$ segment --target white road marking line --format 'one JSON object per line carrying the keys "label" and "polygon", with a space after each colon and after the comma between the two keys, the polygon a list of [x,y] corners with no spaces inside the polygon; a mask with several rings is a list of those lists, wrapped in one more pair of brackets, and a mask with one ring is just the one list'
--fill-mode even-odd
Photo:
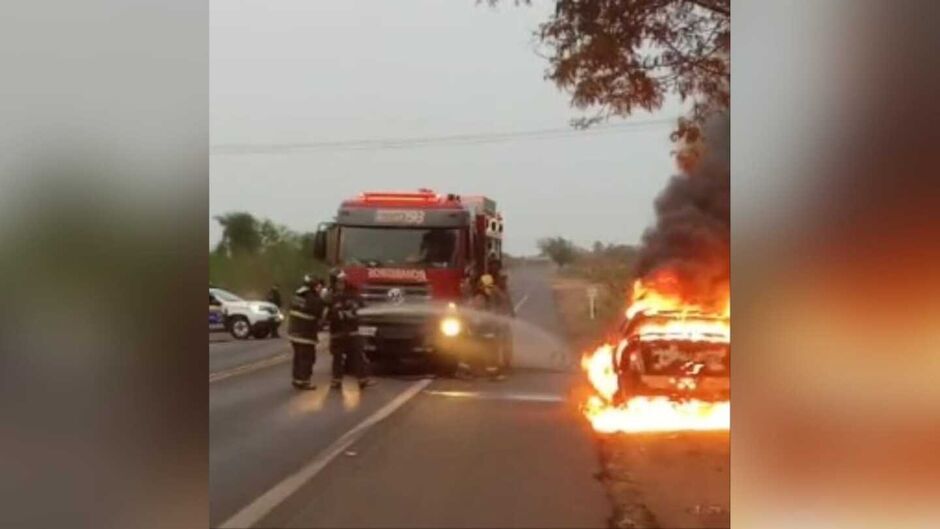
{"label": "white road marking line", "polygon": [[519,302],[515,305],[514,310],[515,312],[519,312],[518,311],[522,305],[526,302],[529,297],[529,293],[526,293]]}
{"label": "white road marking line", "polygon": [[563,402],[566,400],[563,396],[550,394],[524,393],[486,393],[470,391],[460,391],[428,390],[424,393],[431,395],[453,398],[463,398],[489,400],[507,400],[537,402]]}
{"label": "white road marking line", "polygon": [[[209,384],[235,376],[251,372],[278,364],[288,360],[291,356],[293,352],[288,351],[254,362],[237,366],[210,374],[209,379]],[[322,332],[318,334],[319,340],[319,344],[316,352],[321,353],[328,345],[329,341],[329,337],[328,333]]]}
{"label": "white road marking line", "polygon": [[235,376],[251,372],[285,362],[291,358],[291,352],[286,352],[254,362],[237,366],[232,368],[209,374],[209,384]]}
{"label": "white road marking line", "polygon": [[310,461],[296,473],[288,477],[263,494],[220,525],[219,529],[251,527],[259,521],[314,477],[338,455],[342,453],[372,426],[386,418],[431,383],[430,378],[416,382],[403,392],[342,436]]}

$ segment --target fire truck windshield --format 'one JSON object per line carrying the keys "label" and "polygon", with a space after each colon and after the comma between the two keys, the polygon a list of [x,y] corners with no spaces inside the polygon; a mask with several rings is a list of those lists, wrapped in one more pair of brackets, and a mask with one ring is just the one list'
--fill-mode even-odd
{"label": "fire truck windshield", "polygon": [[343,226],[340,230],[340,239],[339,256],[342,263],[350,265],[379,266],[391,266],[416,265],[442,268],[456,265],[459,236],[459,229],[449,228],[384,228]]}

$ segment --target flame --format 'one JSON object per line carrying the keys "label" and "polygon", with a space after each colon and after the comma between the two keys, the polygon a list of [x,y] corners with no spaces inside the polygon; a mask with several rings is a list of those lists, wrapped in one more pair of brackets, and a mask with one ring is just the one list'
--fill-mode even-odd
{"label": "flame", "polygon": [[[623,432],[628,433],[681,431],[721,431],[730,429],[730,401],[709,402],[696,399],[674,400],[664,396],[634,396],[619,405],[613,402],[619,383],[616,368],[628,341],[624,337],[615,347],[608,342],[582,357],[581,365],[595,391],[582,406],[582,410],[596,431],[607,433]],[[640,314],[651,317],[638,320],[630,335],[641,341],[696,341],[716,343],[730,343],[730,294],[726,288],[710,293],[708,299],[690,300],[690,296],[684,296],[676,276],[666,273],[659,273],[649,278],[634,281],[626,314],[629,320]],[[695,377],[684,377],[676,381],[677,390],[694,390],[697,383]],[[692,369],[691,374],[696,374],[700,369]]]}
{"label": "flame", "polygon": [[583,355],[581,363],[582,369],[584,369],[593,387],[605,401],[611,401],[618,388],[618,382],[617,375],[614,369],[614,353],[613,346],[604,343],[593,355]]}
{"label": "flame", "polygon": [[[618,388],[618,379],[614,368],[615,348],[609,344],[604,344],[591,354],[584,355],[581,364],[597,394],[590,396],[582,409],[596,431],[607,433],[623,432],[628,433],[681,431],[720,431],[730,429],[730,403],[726,401],[708,402],[695,399],[677,401],[661,396],[652,397],[636,396],[619,405],[613,405],[612,400]],[[681,386],[691,390],[695,387],[695,378],[682,378]]]}
{"label": "flame", "polygon": [[730,318],[730,292],[726,284],[712,288],[707,297],[689,295],[683,291],[682,285],[677,276],[666,271],[660,271],[650,276],[635,280],[630,294],[630,302],[626,311],[627,319],[631,318],[640,313],[654,314],[664,312],[697,313],[705,313]]}
{"label": "flame", "polygon": [[611,406],[596,394],[588,399],[583,411],[595,430],[604,433],[629,433],[691,431],[724,431],[730,429],[730,401],[710,402],[697,400],[675,401],[665,397],[634,397],[621,406]]}
{"label": "flame", "polygon": [[707,298],[686,296],[676,276],[667,272],[661,271],[647,278],[637,279],[633,284],[626,316],[631,319],[640,314],[651,316],[668,314],[668,318],[651,319],[642,321],[636,332],[641,341],[665,340],[700,341],[718,343],[730,343],[730,293],[726,287],[714,288]]}
{"label": "flame", "polygon": [[730,343],[730,322],[724,319],[708,320],[700,320],[687,316],[679,319],[672,319],[665,321],[651,321],[642,323],[637,330],[638,338],[642,341],[668,340],[681,341],[695,341],[715,343]]}

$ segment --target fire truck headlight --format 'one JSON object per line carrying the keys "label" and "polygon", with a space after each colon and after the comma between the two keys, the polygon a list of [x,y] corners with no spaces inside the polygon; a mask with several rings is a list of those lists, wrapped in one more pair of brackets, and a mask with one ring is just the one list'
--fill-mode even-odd
{"label": "fire truck headlight", "polygon": [[441,333],[449,337],[454,337],[461,333],[462,328],[462,324],[460,320],[454,317],[448,317],[441,320],[440,327]]}

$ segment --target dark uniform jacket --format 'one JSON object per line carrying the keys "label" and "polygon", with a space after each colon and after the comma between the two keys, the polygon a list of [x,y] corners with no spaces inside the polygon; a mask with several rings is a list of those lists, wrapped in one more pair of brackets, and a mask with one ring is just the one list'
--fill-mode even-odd
{"label": "dark uniform jacket", "polygon": [[315,290],[305,285],[298,289],[293,295],[289,315],[288,337],[291,342],[314,345],[316,344],[321,320],[325,306],[324,300]]}
{"label": "dark uniform jacket", "polygon": [[[490,290],[480,289],[475,293],[474,297],[471,301],[471,305],[478,310],[485,312],[489,312],[497,315],[515,317],[515,312],[510,299],[500,288],[493,288]],[[473,323],[473,332],[481,333],[498,332],[503,333],[508,330],[508,323],[504,318],[496,317],[477,317]]]}
{"label": "dark uniform jacket", "polygon": [[280,291],[276,288],[272,288],[269,292],[268,296],[267,301],[275,305],[280,309],[282,305],[282,301]]}
{"label": "dark uniform jacket", "polygon": [[336,337],[348,336],[358,332],[359,322],[358,310],[365,305],[360,295],[350,287],[346,287],[344,291],[340,292],[334,291],[329,298],[328,317],[331,336]]}

